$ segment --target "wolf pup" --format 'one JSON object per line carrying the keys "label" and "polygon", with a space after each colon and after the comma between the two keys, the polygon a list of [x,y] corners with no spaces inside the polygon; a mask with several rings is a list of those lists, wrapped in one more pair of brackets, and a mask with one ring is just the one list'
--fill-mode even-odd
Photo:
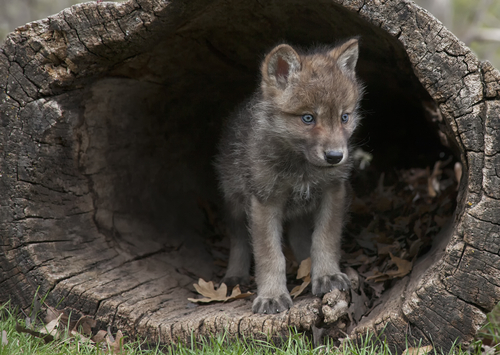
{"label": "wolf pup", "polygon": [[308,53],[299,53],[286,43],[275,47],[265,58],[261,66],[262,78],[260,88],[240,111],[230,118],[219,148],[216,164],[226,204],[226,212],[231,241],[228,269],[223,281],[230,285],[248,282],[252,247],[255,260],[255,272],[258,294],[253,303],[253,313],[278,313],[289,309],[293,303],[287,289],[284,257],[281,244],[284,224],[288,222],[288,236],[290,245],[298,260],[312,257],[312,293],[321,296],[335,288],[345,290],[351,286],[348,277],[339,270],[341,235],[348,202],[348,181],[352,164],[349,140],[360,119],[358,111],[363,89],[355,73],[358,56],[358,40],[354,38],[333,48],[320,48]]}

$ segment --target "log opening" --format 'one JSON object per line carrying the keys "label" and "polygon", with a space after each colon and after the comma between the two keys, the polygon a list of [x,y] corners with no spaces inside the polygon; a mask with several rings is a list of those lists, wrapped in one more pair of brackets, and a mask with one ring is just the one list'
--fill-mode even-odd
{"label": "log opening", "polygon": [[[290,324],[306,331],[321,323],[318,301],[306,296],[290,312],[272,318],[251,314],[248,301],[196,308],[187,302],[194,277],[217,280],[224,270],[213,262],[222,255],[227,242],[214,239],[206,225],[213,207],[220,204],[212,162],[224,118],[256,88],[260,61],[264,53],[279,41],[306,47],[317,44],[331,44],[351,36],[361,36],[361,49],[358,71],[367,88],[363,104],[364,122],[356,137],[363,149],[372,153],[371,177],[400,168],[432,166],[438,159],[452,155],[465,166],[453,225],[461,224],[466,206],[481,202],[481,185],[471,170],[483,163],[479,155],[462,147],[475,141],[481,122],[467,116],[481,113],[482,88],[475,88],[478,62],[445,31],[437,21],[411,3],[381,5],[384,13],[371,5],[357,6],[355,1],[290,1],[284,5],[278,2],[173,2],[167,6],[146,1],[121,4],[82,4],[52,18],[20,29],[6,40],[0,68],[15,79],[2,83],[3,134],[1,149],[10,154],[2,163],[3,190],[10,199],[1,207],[6,217],[0,230],[6,235],[0,262],[5,273],[0,299],[12,298],[16,303],[27,306],[38,284],[55,304],[59,301],[129,332],[164,342],[191,336],[191,331],[201,335],[227,328],[231,333],[252,334],[263,330],[284,331]],[[479,299],[459,289],[458,283],[442,281],[448,264],[458,263],[466,255],[460,233],[451,228],[416,265],[411,277],[395,284],[360,327],[379,330],[387,324],[395,344],[408,332],[404,329],[409,323],[413,336],[431,339],[430,314],[418,310],[433,305],[453,318],[442,318],[440,325],[454,325],[451,331],[437,336],[441,346],[456,339],[470,339],[498,297]],[[438,34],[449,43],[445,50],[434,51],[455,59],[437,63],[426,57],[435,47]],[[407,304],[399,295],[418,291],[422,301]],[[449,312],[447,306],[473,315],[466,319]],[[495,78],[496,72],[484,63],[483,72]],[[420,52],[418,35],[423,35],[427,47]],[[433,287],[443,298],[428,300]],[[489,84],[490,100],[497,95],[494,84]],[[456,73],[462,82],[457,84],[450,74]],[[462,118],[467,129],[454,122]],[[434,272],[437,283],[427,275]]]}
{"label": "log opening", "polygon": [[[254,4],[225,11],[209,12],[178,30],[176,35],[163,39],[136,56],[120,63],[108,73],[107,78],[97,80],[85,89],[81,125],[78,129],[80,168],[92,187],[97,227],[118,247],[138,255],[154,252],[162,245],[171,247],[183,243],[193,245],[185,240],[199,241],[204,217],[199,201],[220,204],[212,163],[223,119],[258,86],[260,60],[269,47],[284,40],[295,45],[330,44],[354,35],[361,35],[361,54],[358,70],[367,87],[363,108],[365,118],[356,138],[362,148],[372,153],[374,170],[380,171],[402,168],[431,166],[450,151],[439,142],[436,118],[437,106],[415,76],[405,51],[396,39],[337,5],[318,2],[308,5],[297,3],[284,13],[282,7],[260,10],[267,26],[244,21],[248,13],[257,11]],[[239,24],[229,36],[224,25],[230,20]],[[321,18],[310,18],[321,10]],[[199,276],[210,277],[207,271]],[[314,29],[303,32],[301,28]]]}

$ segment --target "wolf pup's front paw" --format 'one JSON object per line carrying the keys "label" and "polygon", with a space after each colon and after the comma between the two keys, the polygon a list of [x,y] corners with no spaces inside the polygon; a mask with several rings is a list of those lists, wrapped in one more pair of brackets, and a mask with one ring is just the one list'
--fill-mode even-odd
{"label": "wolf pup's front paw", "polygon": [[282,312],[287,310],[293,305],[293,301],[288,293],[282,293],[279,297],[275,298],[267,298],[259,296],[255,299],[253,303],[252,310],[254,313],[269,314],[274,314]]}
{"label": "wolf pup's front paw", "polygon": [[320,297],[327,293],[332,291],[334,289],[338,289],[344,291],[348,290],[351,285],[350,281],[347,275],[343,273],[338,273],[338,274],[322,276],[323,277],[314,278],[312,281],[312,293],[316,296]]}

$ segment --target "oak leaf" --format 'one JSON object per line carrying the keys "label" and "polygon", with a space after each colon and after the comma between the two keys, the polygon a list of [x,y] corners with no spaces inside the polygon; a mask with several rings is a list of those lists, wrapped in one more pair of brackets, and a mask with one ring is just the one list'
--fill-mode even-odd
{"label": "oak leaf", "polygon": [[462,165],[460,162],[456,162],[454,166],[454,170],[455,176],[457,183],[457,189],[460,184],[462,173]]}
{"label": "oak leaf", "polygon": [[83,335],[84,335],[88,336],[92,334],[92,328],[93,328],[97,325],[97,321],[87,316],[82,316],[76,323],[72,330],[72,332],[77,332]]}
{"label": "oak leaf", "polygon": [[60,325],[60,322],[63,315],[63,313],[60,313],[58,317],[54,319],[53,319],[48,323],[41,329],[40,328],[40,333],[45,334],[51,335],[57,338],[57,333],[59,329]]}
{"label": "oak leaf", "polygon": [[301,262],[299,268],[297,272],[297,279],[301,279],[305,278],[310,275],[312,262],[310,257]]}
{"label": "oak leaf", "polygon": [[402,354],[403,355],[425,355],[430,352],[433,348],[432,344],[427,346],[414,348],[409,348],[405,350]]}
{"label": "oak leaf", "polygon": [[108,346],[111,351],[112,354],[122,354],[123,350],[123,335],[121,331],[122,330],[118,330],[115,337],[114,338],[109,327],[108,328],[107,335],[105,339]]}
{"label": "oak leaf", "polygon": [[221,283],[218,289],[215,289],[214,283],[211,281],[207,282],[200,277],[198,284],[193,284],[197,292],[206,297],[200,299],[188,298],[189,301],[197,303],[224,302],[239,299],[246,298],[254,293],[249,292],[243,293],[242,294],[238,284],[234,287],[230,296],[227,296],[227,287],[225,283]]}
{"label": "oak leaf", "polygon": [[439,179],[443,171],[441,169],[442,161],[437,161],[434,166],[432,174],[429,176],[428,181],[428,195],[431,197],[435,197],[439,194],[440,190],[440,186]]}
{"label": "oak leaf", "polygon": [[405,260],[401,258],[395,256],[391,253],[389,253],[391,259],[397,267],[397,270],[389,270],[383,273],[376,271],[374,275],[366,277],[366,281],[373,280],[376,282],[381,282],[399,277],[403,277],[411,272],[413,264],[413,262]]}
{"label": "oak leaf", "polygon": [[100,329],[91,339],[94,343],[98,344],[104,341],[107,335],[107,331]]}
{"label": "oak leaf", "polygon": [[311,280],[310,276],[311,268],[311,258],[307,258],[301,262],[299,268],[297,272],[297,279],[302,279],[302,284],[293,288],[290,293],[290,294],[294,299],[303,292],[306,287],[310,284]]}

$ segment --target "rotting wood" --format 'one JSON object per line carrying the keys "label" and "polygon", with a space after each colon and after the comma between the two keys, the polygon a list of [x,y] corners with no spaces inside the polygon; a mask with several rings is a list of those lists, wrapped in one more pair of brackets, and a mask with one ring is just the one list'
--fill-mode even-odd
{"label": "rotting wood", "polygon": [[379,164],[390,166],[395,145],[403,152],[419,141],[381,135],[380,141],[394,140],[392,147],[376,141],[379,134],[395,125],[409,125],[425,116],[422,106],[431,107],[448,141],[455,145],[464,169],[452,228],[438,237],[432,250],[415,265],[414,271],[385,294],[380,304],[353,330],[354,334],[383,329],[390,342],[401,347],[407,340],[422,337],[437,347],[448,348],[454,340],[470,341],[493,306],[500,300],[498,237],[500,233],[500,184],[498,170],[500,153],[500,73],[488,63],[480,61],[438,21],[411,2],[342,0],[245,2],[132,0],[125,3],[89,3],[75,6],[49,18],[22,26],[9,36],[0,51],[0,229],[0,301],[10,300],[24,307],[30,304],[38,285],[54,304],[64,297],[63,303],[130,333],[161,342],[178,341],[227,329],[232,334],[286,333],[289,325],[310,333],[313,326],[322,326],[321,301],[310,296],[299,297],[289,312],[275,316],[252,315],[247,299],[227,304],[194,307],[188,303],[193,275],[210,279],[220,272],[199,233],[204,227],[197,199],[217,201],[216,183],[211,172],[211,159],[223,117],[254,88],[261,53],[282,39],[305,46],[315,43],[328,43],[353,35],[362,35],[360,73],[367,84],[372,117],[378,124],[365,123],[374,130],[372,143],[380,145]]}

